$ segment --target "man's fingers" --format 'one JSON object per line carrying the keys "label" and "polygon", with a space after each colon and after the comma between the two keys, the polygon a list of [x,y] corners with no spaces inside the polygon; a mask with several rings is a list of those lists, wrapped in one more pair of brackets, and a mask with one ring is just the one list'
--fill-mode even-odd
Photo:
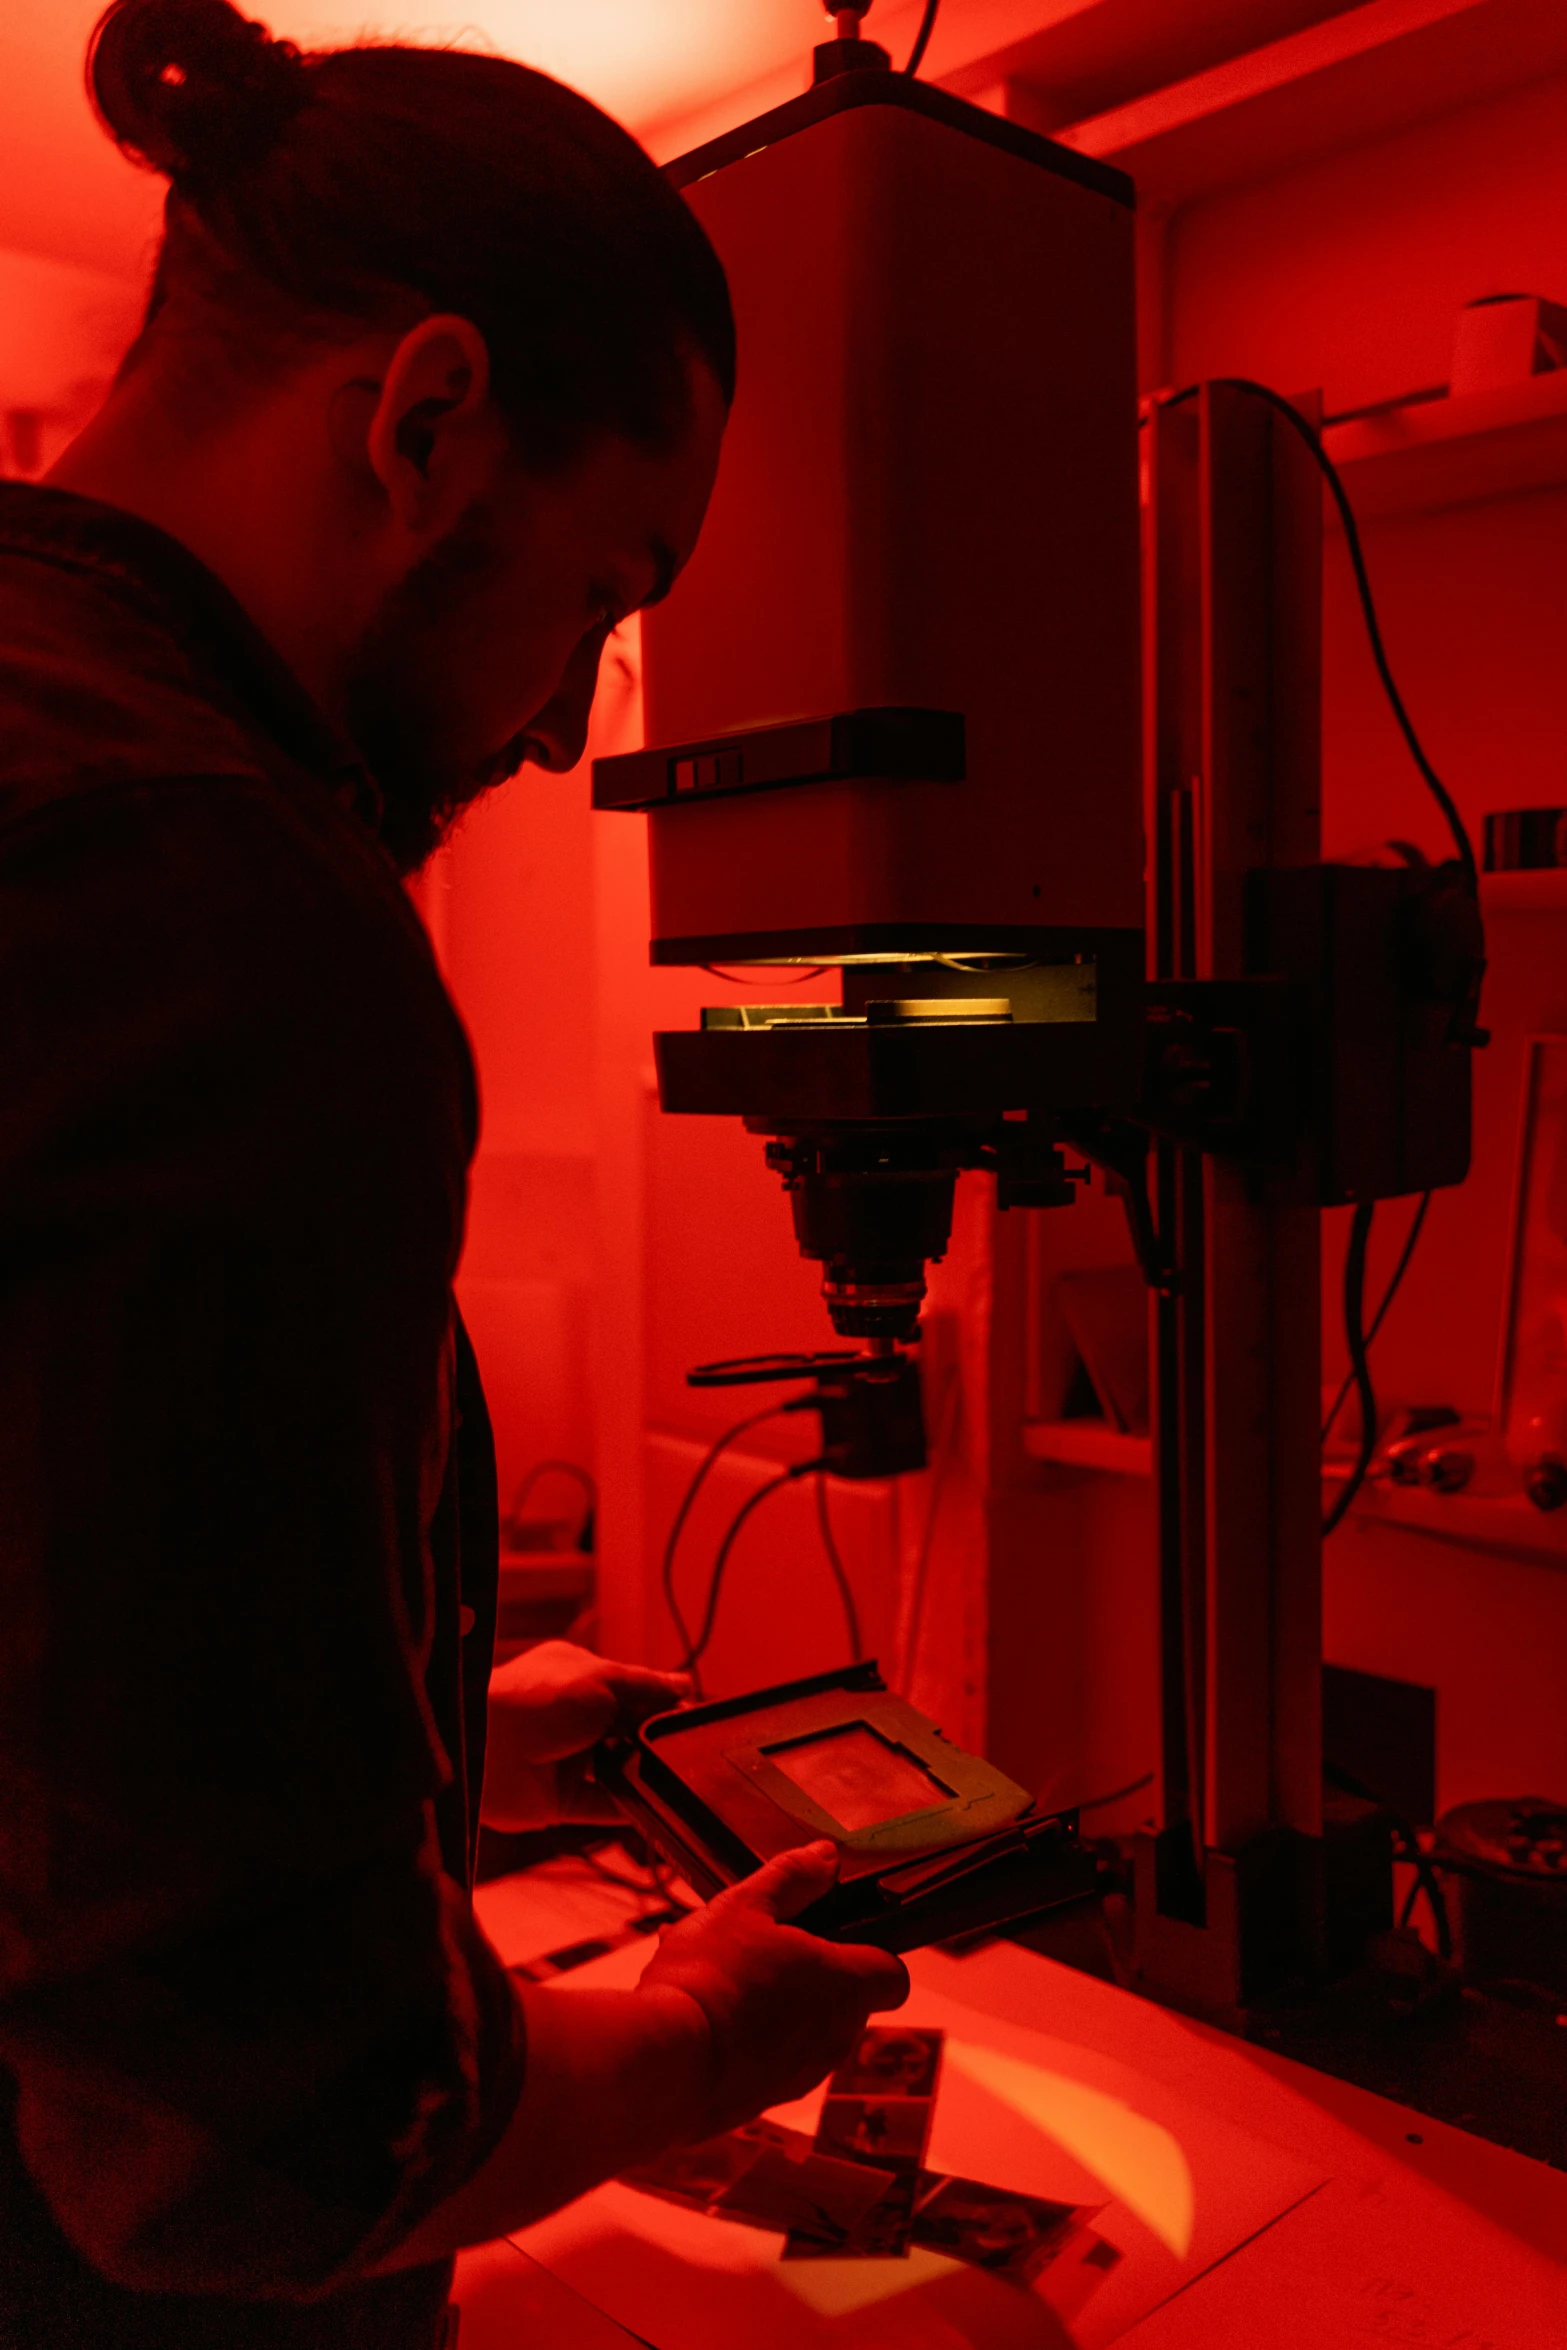
{"label": "man's fingers", "polygon": [[[780,1923],[792,1919],[827,1891],[837,1881],[839,1862],[838,1848],[829,1841],[821,1840],[777,1856],[760,1871],[733,1889],[731,1897],[742,1894]],[[878,2010],[902,2006],[910,1994],[910,1978],[902,1959],[865,1943],[832,1944],[843,1972],[856,1977],[871,2008]]]}
{"label": "man's fingers", "polygon": [[624,1830],[627,1824],[625,1813],[607,1789],[600,1787],[592,1776],[589,1755],[579,1754],[562,1759],[551,1767],[557,1795],[556,1816],[563,1822],[579,1824],[612,1824]]}
{"label": "man's fingers", "polygon": [[838,1853],[831,1841],[821,1840],[778,1855],[731,1890],[731,1898],[737,1898],[779,1921],[791,1919],[827,1891],[838,1877]]}
{"label": "man's fingers", "polygon": [[878,2011],[901,2007],[910,1995],[911,1983],[907,1968],[901,1958],[870,1945],[850,1943],[836,1946],[841,1959],[850,1962],[872,2010]]}
{"label": "man's fingers", "polygon": [[613,1686],[636,1689],[645,1688],[687,1696],[691,1692],[692,1680],[689,1673],[652,1668],[613,1660],[598,1660],[605,1677]]}
{"label": "man's fingers", "polygon": [[689,1674],[657,1671],[637,1666],[609,1663],[602,1668],[602,1678],[614,1701],[617,1724],[624,1727],[634,1726],[658,1713],[671,1710],[689,1698],[693,1690]]}

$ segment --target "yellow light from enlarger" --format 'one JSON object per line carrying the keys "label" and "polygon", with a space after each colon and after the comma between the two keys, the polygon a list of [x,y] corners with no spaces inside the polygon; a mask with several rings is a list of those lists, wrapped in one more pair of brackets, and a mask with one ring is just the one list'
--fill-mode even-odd
{"label": "yellow light from enlarger", "polygon": [[961,2272],[962,2264],[915,2245],[905,2259],[831,2258],[779,2262],[773,2273],[777,2281],[824,2318],[842,2318],[876,2303],[911,2291],[938,2278]]}
{"label": "yellow light from enlarger", "polygon": [[1181,2259],[1189,2251],[1195,2222],[1195,2188],[1187,2157],[1171,2131],[1106,2092],[986,2047],[948,2039],[943,2059],[1067,2150]]}

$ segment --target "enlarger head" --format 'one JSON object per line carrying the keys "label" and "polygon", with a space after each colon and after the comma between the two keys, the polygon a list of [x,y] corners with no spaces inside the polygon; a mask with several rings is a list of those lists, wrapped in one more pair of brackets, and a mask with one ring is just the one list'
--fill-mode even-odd
{"label": "enlarger head", "polygon": [[[1133,213],[1124,176],[885,66],[826,72],[809,93],[669,167],[726,265],[738,323],[740,381],[704,535],[674,594],[643,620],[647,750],[596,764],[595,805],[648,810],[654,962],[842,967],[841,1001],[713,1008],[701,1030],[656,1041],[664,1108],[735,1115],[775,1139],[803,1250],[824,1263],[829,1309],[844,1336],[910,1336],[928,1262],[945,1248],[957,1169],[995,1163],[1017,1200],[1070,1197],[1056,1144],[1067,1115],[1117,1108],[1137,1093],[1143,968],[1139,579]],[[857,22],[830,50],[860,47]]]}

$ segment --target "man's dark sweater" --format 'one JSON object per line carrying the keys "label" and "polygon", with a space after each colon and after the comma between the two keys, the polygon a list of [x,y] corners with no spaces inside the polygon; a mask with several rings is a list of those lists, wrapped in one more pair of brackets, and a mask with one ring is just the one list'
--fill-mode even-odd
{"label": "man's dark sweater", "polygon": [[0,483],[0,2343],[22,2350],[420,2350],[439,2338],[446,2268],[362,2281],[381,2254],[484,2159],[515,2109],[523,2060],[509,1979],[474,1924],[466,1895],[494,1611],[494,1468],[477,1380],[450,1302],[476,1118],[470,1057],[421,930],[374,832],[374,786],[217,580],[161,532],[64,492]]}

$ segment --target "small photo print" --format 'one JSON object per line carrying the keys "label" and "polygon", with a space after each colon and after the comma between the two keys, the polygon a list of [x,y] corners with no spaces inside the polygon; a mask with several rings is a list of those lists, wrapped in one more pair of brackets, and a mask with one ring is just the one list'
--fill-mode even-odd
{"label": "small photo print", "polygon": [[783,2257],[789,2259],[851,2258],[872,2259],[907,2259],[912,2241],[912,2210],[917,2184],[916,2174],[910,2172],[894,2178],[871,2206],[842,2237],[826,2239],[817,2231],[794,2230],[788,2238]]}
{"label": "small photo print", "polygon": [[710,2206],[715,2216],[739,2219],[786,2234],[798,2232],[841,2246],[895,2181],[891,2172],[836,2159],[807,2148],[802,2157],[773,2146],[761,2149],[754,2164],[734,2185],[722,2191]]}
{"label": "small photo print", "polygon": [[1057,2255],[1082,2217],[1081,2206],[1041,2199],[958,2177],[935,2177],[915,2206],[913,2239],[925,2248],[1025,2283],[1032,2282]]}
{"label": "small photo print", "polygon": [[853,2055],[837,2068],[830,2085],[830,2095],[931,2098],[935,2093],[944,2036],[939,2030],[875,2026],[864,2033]]}
{"label": "small photo print", "polygon": [[811,2154],[811,2141],[803,2135],[763,2119],[707,2140],[673,2147],[653,2161],[622,2174],[623,2183],[694,2209],[705,2210],[744,2178],[766,2150],[785,2151],[798,2161]]}
{"label": "small photo print", "polygon": [[922,2098],[878,2098],[831,2095],[824,2101],[815,2141],[821,2151],[897,2170],[918,2170],[923,2158],[931,2124],[932,2102]]}

